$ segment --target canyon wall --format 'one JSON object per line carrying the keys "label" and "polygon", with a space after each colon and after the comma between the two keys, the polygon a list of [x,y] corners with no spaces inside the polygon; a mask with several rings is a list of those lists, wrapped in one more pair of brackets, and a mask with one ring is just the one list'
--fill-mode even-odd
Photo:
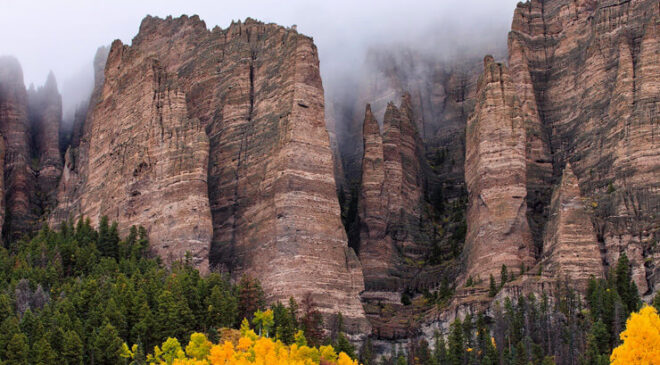
{"label": "canyon wall", "polygon": [[59,93],[54,74],[50,72],[43,87],[28,90],[28,106],[33,154],[38,163],[34,168],[38,171],[37,178],[37,187],[40,192],[41,210],[48,210],[55,202],[55,195],[58,182],[62,172],[63,163],[60,151],[60,129],[62,118],[62,98]]}
{"label": "canyon wall", "polygon": [[30,232],[38,217],[35,207],[36,178],[31,165],[31,139],[28,115],[28,101],[21,66],[14,57],[0,57],[0,132],[4,140],[5,149],[4,170],[4,215],[3,236],[11,240],[19,238],[25,233]]}
{"label": "canyon wall", "polygon": [[598,242],[590,217],[588,203],[582,196],[579,189],[577,178],[568,162],[565,168],[560,182],[553,194],[550,207],[550,219],[546,225],[543,249],[542,268],[546,275],[557,279],[569,278],[582,292],[586,292],[588,282],[591,277],[599,278],[604,276],[604,269]]}
{"label": "canyon wall", "polygon": [[466,277],[488,279],[490,275],[498,277],[502,265],[512,268],[518,268],[522,265],[530,266],[534,264],[533,246],[531,233],[526,216],[527,205],[526,156],[526,131],[523,121],[521,105],[508,69],[505,65],[495,62],[491,56],[486,56],[484,60],[484,72],[479,82],[476,107],[468,122],[466,129],[466,149],[465,176],[469,200],[467,216],[468,228],[464,250],[467,256]]}
{"label": "canyon wall", "polygon": [[250,20],[234,23],[229,28],[209,30],[197,16],[171,19],[145,18],[130,47],[116,40],[110,50],[103,77],[99,77],[80,136],[67,153],[66,165],[58,193],[60,205],[50,221],[83,215],[96,224],[103,214],[127,229],[130,224],[142,224],[149,232],[153,250],[168,262],[180,259],[189,251],[197,267],[229,271],[236,279],[246,274],[259,279],[270,302],[294,297],[300,300],[309,293],[324,315],[343,314],[348,331],[365,333],[370,329],[358,297],[364,286],[360,264],[353,250],[348,247],[337,200],[331,148],[324,121],[324,105],[317,50],[311,39],[285,27]]}
{"label": "canyon wall", "polygon": [[517,6],[509,36],[510,65],[528,69],[540,119],[550,136],[549,141],[552,152],[555,181],[559,180],[562,169],[569,161],[578,180],[581,192],[594,208],[593,220],[598,242],[605,253],[606,265],[614,265],[620,253],[626,252],[632,263],[634,277],[641,294],[650,293],[660,280],[657,274],[657,263],[646,259],[654,255],[653,242],[658,242],[660,225],[657,215],[660,205],[660,145],[658,141],[658,104],[660,100],[660,79],[658,23],[660,10],[654,1],[532,1]]}

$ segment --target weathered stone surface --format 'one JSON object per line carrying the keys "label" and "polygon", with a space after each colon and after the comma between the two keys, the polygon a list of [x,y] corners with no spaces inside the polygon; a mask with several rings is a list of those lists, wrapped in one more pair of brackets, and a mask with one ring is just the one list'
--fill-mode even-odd
{"label": "weathered stone surface", "polygon": [[4,194],[6,213],[4,218],[3,235],[9,239],[13,240],[32,230],[37,217],[35,210],[36,186],[35,174],[31,166],[30,136],[27,105],[27,95],[23,80],[22,68],[14,57],[0,57],[0,132],[4,138],[6,150],[4,164]]}
{"label": "weathered stone surface", "polygon": [[[6,211],[5,196],[4,192],[5,190],[5,182],[4,173],[0,173],[0,232],[2,228],[5,220]],[[0,171],[4,172],[5,160],[6,148],[5,141],[4,137],[0,135]]]}
{"label": "weathered stone surface", "polygon": [[416,126],[430,156],[442,155],[442,161],[434,161],[433,170],[445,184],[447,198],[455,198],[462,193],[464,186],[465,127],[468,116],[473,110],[478,78],[482,70],[481,56],[474,57],[466,56],[451,60],[444,59],[405,47],[390,47],[386,48],[370,48],[367,53],[366,61],[355,104],[347,106],[337,101],[334,108],[345,113],[337,113],[337,132],[339,147],[347,180],[358,180],[361,173],[361,158],[363,153],[361,149],[362,135],[363,106],[368,103],[372,106],[373,114],[382,119],[390,101],[395,100],[405,93],[409,93]]}
{"label": "weathered stone surface", "polygon": [[560,183],[557,187],[552,197],[550,217],[545,229],[545,237],[543,245],[543,254],[541,262],[545,274],[558,279],[568,278],[579,289],[585,293],[588,281],[591,276],[598,278],[603,277],[604,271],[600,249],[587,207],[588,202],[581,196],[577,179],[569,163],[566,166]]}
{"label": "weathered stone surface", "polygon": [[386,291],[402,291],[416,270],[407,270],[405,266],[416,266],[417,262],[424,260],[429,251],[430,241],[424,225],[420,223],[425,203],[425,175],[422,170],[424,163],[424,148],[414,123],[410,96],[405,94],[398,109],[393,103],[389,103],[384,117],[382,137],[377,122],[368,106],[366,110],[364,126],[364,152],[362,181],[358,205],[361,224],[359,252],[363,268],[367,290]]}
{"label": "weathered stone surface", "polygon": [[[245,274],[259,278],[270,301],[287,300],[291,295],[300,300],[309,292],[323,314],[343,313],[350,332],[367,332],[369,327],[358,295],[364,288],[360,264],[354,252],[349,248],[341,222],[333,174],[332,152],[324,122],[324,104],[317,52],[312,40],[291,29],[250,20],[234,23],[227,29],[214,28],[211,32],[199,18],[182,16],[174,19],[145,18],[130,47],[114,43],[106,65],[103,91],[86,122],[76,163],[87,161],[86,166],[77,166],[81,187],[72,189],[74,198],[63,197],[80,206],[80,212],[96,220],[103,213],[111,219],[142,224],[150,230],[152,243],[161,256],[172,255],[176,258],[185,250],[193,250],[201,265],[211,240],[211,264],[230,271],[235,278]],[[87,139],[89,144],[87,153],[83,148]]]}
{"label": "weathered stone surface", "polygon": [[181,259],[190,251],[194,263],[203,271],[208,270],[208,255],[212,230],[206,183],[208,163],[208,139],[199,120],[188,118],[184,93],[179,88],[176,76],[167,73],[157,60],[115,41],[108,57],[104,84],[101,96],[93,111],[94,115],[89,137],[89,160],[87,184],[81,198],[82,214],[96,222],[103,214],[127,228],[132,224],[144,226],[148,230],[153,249],[168,263]]}
{"label": "weathered stone surface", "polygon": [[67,147],[64,157],[64,164],[56,195],[57,204],[49,215],[48,219],[51,226],[68,219],[73,219],[83,215],[82,198],[85,189],[88,176],[89,146],[94,115],[93,111],[101,99],[101,94],[103,90],[105,77],[105,67],[110,47],[100,47],[96,52],[93,64],[95,84],[87,106],[76,112],[72,131],[71,144]]}
{"label": "weathered stone surface", "polygon": [[621,252],[626,252],[633,265],[633,275],[641,293],[650,293],[658,283],[653,271],[658,265],[653,258],[652,242],[659,240],[660,224],[657,215],[660,204],[660,145],[658,141],[658,102],[660,98],[660,65],[658,61],[660,46],[658,34],[659,9],[656,2],[647,0],[598,2],[558,0],[545,2],[535,0],[519,4],[515,12],[509,39],[511,57],[527,63],[541,120],[551,134],[555,176],[559,175],[561,166],[568,160],[579,180],[582,194],[593,201],[597,237],[606,250],[606,262],[613,265]]}
{"label": "weathered stone surface", "polygon": [[475,110],[469,119],[466,131],[466,151],[465,174],[469,198],[467,220],[468,228],[465,245],[467,256],[467,268],[465,276],[487,280],[490,274],[498,278],[502,264],[512,268],[518,268],[522,265],[531,266],[534,262],[532,239],[526,216],[527,205],[526,200],[527,190],[526,133],[521,105],[507,67],[494,61],[490,55],[484,59],[484,74],[480,79]]}
{"label": "weathered stone surface", "polygon": [[48,210],[55,202],[55,198],[58,181],[61,175],[63,162],[59,146],[60,129],[62,118],[62,99],[58,89],[54,74],[50,72],[43,87],[28,90],[28,111],[30,122],[30,131],[33,145],[32,152],[37,162],[34,167],[37,172],[37,187],[41,195],[40,200],[42,210]]}
{"label": "weathered stone surface", "polygon": [[[386,239],[388,206],[385,197],[386,192],[384,187],[385,177],[383,146],[383,140],[378,123],[371,110],[371,106],[367,104],[365,112],[363,132],[364,144],[364,157],[362,161],[362,175],[360,193],[358,204],[360,224],[360,248],[359,255],[368,289],[379,280],[385,284],[391,284],[394,289],[398,289],[396,281],[390,279],[389,271],[393,269],[395,257],[395,249],[390,239]],[[390,104],[389,113],[393,113],[396,107]]]}

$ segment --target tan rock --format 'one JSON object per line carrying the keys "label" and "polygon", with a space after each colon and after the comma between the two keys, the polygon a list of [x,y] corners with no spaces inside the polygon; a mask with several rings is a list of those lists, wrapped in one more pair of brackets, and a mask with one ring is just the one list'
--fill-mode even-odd
{"label": "tan rock", "polygon": [[465,246],[467,257],[467,268],[465,276],[486,280],[492,273],[497,279],[502,265],[517,269],[522,265],[531,266],[534,262],[532,247],[532,239],[526,216],[527,205],[526,200],[527,190],[526,133],[521,106],[508,70],[504,65],[494,62],[491,56],[484,58],[484,74],[480,80],[475,110],[468,121],[466,136],[466,152],[465,175],[469,198],[467,220],[468,228]]}
{"label": "tan rock", "polygon": [[311,39],[287,28],[250,20],[234,23],[227,29],[214,28],[210,32],[199,18],[182,16],[174,19],[145,18],[131,46],[114,43],[107,61],[102,92],[85,123],[75,165],[82,163],[73,174],[65,168],[64,177],[76,175],[81,183],[60,186],[71,194],[60,194],[64,205],[91,217],[94,223],[103,213],[123,224],[142,224],[149,230],[152,247],[167,261],[180,258],[188,250],[203,270],[211,244],[210,262],[215,268],[229,271],[236,279],[246,273],[260,280],[269,301],[286,301],[291,295],[300,301],[308,292],[325,315],[343,314],[348,331],[365,333],[370,329],[357,294],[364,289],[360,263],[348,244],[341,222],[333,171],[332,152],[324,121],[323,89],[320,77],[317,51]]}
{"label": "tan rock", "polygon": [[590,217],[587,206],[588,202],[581,196],[577,179],[572,170],[571,166],[567,163],[560,184],[555,190],[552,198],[550,218],[545,229],[542,264],[544,273],[558,279],[568,278],[581,292],[586,292],[589,277],[602,278],[604,273],[600,248]]}
{"label": "tan rock", "polygon": [[569,160],[578,179],[583,196],[593,201],[597,237],[605,245],[607,265],[614,265],[621,252],[627,252],[632,264],[635,280],[641,294],[652,293],[659,279],[651,274],[658,265],[653,258],[652,242],[659,240],[660,224],[656,215],[660,204],[660,144],[657,138],[657,107],[660,90],[658,20],[657,1],[639,0],[626,2],[544,1],[534,0],[517,6],[510,35],[510,55],[521,70],[520,61],[525,62],[530,73],[539,113],[544,124],[550,131],[556,177],[561,172],[557,169]]}
{"label": "tan rock", "polygon": [[9,240],[14,240],[31,231],[38,217],[35,213],[37,205],[35,201],[36,183],[35,175],[31,165],[30,150],[30,136],[27,105],[27,94],[24,84],[21,66],[14,57],[0,57],[0,132],[4,138],[6,150],[4,164],[4,198],[7,215],[4,220],[3,233]]}

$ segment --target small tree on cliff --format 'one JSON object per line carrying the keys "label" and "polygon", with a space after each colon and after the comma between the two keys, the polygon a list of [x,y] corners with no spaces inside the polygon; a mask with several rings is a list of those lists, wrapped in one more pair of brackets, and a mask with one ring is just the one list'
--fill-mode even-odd
{"label": "small tree on cliff", "polygon": [[238,304],[239,320],[242,318],[247,318],[250,322],[254,314],[257,310],[265,309],[265,295],[258,280],[246,275],[244,275],[241,279],[238,285]]}
{"label": "small tree on cliff", "polygon": [[497,293],[498,289],[493,275],[491,273],[490,277],[489,292],[489,297],[495,297],[495,296]]}
{"label": "small tree on cliff", "polygon": [[632,273],[629,260],[624,252],[618,259],[615,273],[616,277],[616,289],[627,309],[627,314],[637,310],[640,301],[637,287],[635,283],[632,279]]}

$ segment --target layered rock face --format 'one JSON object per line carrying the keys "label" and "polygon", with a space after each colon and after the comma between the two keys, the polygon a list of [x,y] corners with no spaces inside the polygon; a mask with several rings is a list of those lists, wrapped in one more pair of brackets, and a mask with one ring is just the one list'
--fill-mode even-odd
{"label": "layered rock face", "polygon": [[656,274],[657,262],[644,260],[654,254],[652,242],[657,242],[660,229],[657,214],[660,203],[660,145],[656,137],[659,131],[657,122],[660,85],[660,67],[658,60],[660,45],[658,30],[659,9],[654,1],[545,1],[534,0],[517,6],[509,39],[511,68],[528,69],[540,120],[550,133],[549,140],[553,154],[555,177],[566,161],[570,162],[584,196],[593,201],[597,237],[606,254],[606,263],[613,265],[621,252],[626,252],[633,265],[633,275],[641,293],[650,293],[660,280]]}
{"label": "layered rock face", "polygon": [[[362,160],[362,174],[358,200],[359,242],[359,257],[362,264],[366,289],[362,296],[367,313],[378,337],[394,339],[406,336],[413,312],[401,304],[401,294],[406,291],[413,292],[437,286],[443,277],[428,261],[434,242],[438,237],[430,212],[433,208],[426,199],[427,186],[432,177],[424,156],[424,146],[415,126],[410,95],[404,94],[399,108],[389,102],[384,116],[382,133],[369,104],[366,108],[363,128],[364,144],[364,156]],[[397,315],[386,314],[385,308],[395,308]]]}
{"label": "layered rock face", "polygon": [[[96,222],[103,214],[123,226],[142,225],[149,230],[153,250],[169,263],[182,258],[189,251],[195,264],[202,271],[207,270],[210,239],[212,234],[210,210],[207,197],[208,139],[199,120],[188,118],[185,95],[179,88],[176,75],[169,74],[157,60],[116,42],[110,52],[106,66],[106,78],[100,98],[93,111],[93,122],[89,135],[89,162],[86,188],[81,196],[82,214]],[[130,99],[124,99],[117,94],[130,95]]]}
{"label": "layered rock face", "polygon": [[68,219],[83,216],[82,197],[86,185],[88,174],[90,138],[94,115],[94,109],[101,99],[105,77],[105,66],[109,51],[109,47],[100,47],[96,52],[93,64],[95,84],[87,106],[83,106],[76,111],[72,130],[71,141],[65,152],[63,169],[56,193],[57,204],[50,213],[48,219],[51,226]]}
{"label": "layered rock face", "polygon": [[348,180],[359,180],[361,173],[361,158],[364,153],[361,149],[363,110],[363,106],[369,102],[377,118],[382,118],[390,101],[396,100],[405,93],[409,93],[414,114],[414,122],[424,143],[432,157],[437,154],[442,157],[434,163],[434,172],[439,175],[447,187],[447,192],[452,198],[460,194],[464,184],[463,171],[465,151],[465,140],[464,131],[467,118],[473,109],[478,77],[482,70],[480,57],[465,57],[452,61],[441,61],[436,57],[408,48],[394,47],[392,48],[372,48],[368,50],[363,78],[359,83],[355,105],[351,107],[340,105],[335,106],[338,122],[333,120],[337,127],[337,133],[344,171]]}
{"label": "layered rock face", "polygon": [[211,265],[230,271],[235,278],[247,274],[260,279],[269,301],[286,300],[292,295],[299,300],[309,292],[323,314],[343,313],[350,332],[366,332],[369,328],[358,295],[364,288],[360,264],[354,252],[348,247],[336,195],[331,148],[324,122],[324,106],[317,51],[311,39],[289,29],[248,19],[245,23],[234,23],[227,29],[214,28],[211,32],[198,17],[183,17],[175,19],[145,18],[130,47],[114,42],[105,69],[105,80],[99,99],[91,104],[78,151],[66,162],[75,161],[64,175],[77,176],[78,184],[60,184],[66,212],[88,215],[94,223],[104,213],[112,220],[146,226],[154,249],[168,260],[180,259],[189,250],[202,269],[210,246]]}
{"label": "layered rock face", "polygon": [[31,166],[30,136],[27,93],[24,85],[22,70],[17,60],[11,57],[0,57],[0,131],[4,139],[4,197],[5,211],[3,230],[3,235],[11,240],[19,238],[26,232],[30,232],[37,218],[35,211],[35,201],[36,181],[34,172]]}
{"label": "layered rock face", "polygon": [[562,178],[552,197],[550,219],[546,225],[542,263],[544,272],[549,276],[560,279],[567,277],[582,291],[586,291],[588,281],[591,276],[598,278],[603,276],[604,272],[600,249],[587,206],[588,202],[581,195],[578,184],[578,180],[568,163],[564,170]]}
{"label": "layered rock face", "polygon": [[410,276],[410,270],[403,270],[406,258],[411,261],[424,259],[427,252],[423,247],[424,243],[428,244],[429,239],[425,237],[420,222],[424,205],[424,176],[421,172],[423,160],[423,146],[413,123],[410,96],[406,94],[403,98],[399,109],[392,103],[388,104],[384,119],[382,136],[377,121],[371,112],[370,105],[366,109],[364,125],[364,152],[362,179],[359,202],[360,226],[360,242],[359,253],[363,268],[367,290],[397,291],[402,289],[406,278]]}
{"label": "layered rock face", "polygon": [[54,74],[50,72],[44,86],[37,89],[30,89],[28,93],[28,107],[33,149],[33,153],[38,162],[38,166],[34,166],[38,172],[37,177],[38,190],[42,193],[41,209],[47,209],[55,203],[55,195],[58,182],[62,172],[62,158],[59,145],[62,114],[62,99],[58,89]]}
{"label": "layered rock face", "polygon": [[522,265],[531,266],[534,262],[532,237],[526,217],[527,205],[526,198],[527,192],[526,133],[521,105],[507,67],[499,63],[495,63],[491,55],[484,58],[484,73],[480,80],[477,95],[477,104],[474,112],[469,118],[466,130],[466,152],[465,175],[469,199],[467,216],[468,227],[465,245],[467,256],[466,277],[480,278],[486,280],[491,274],[497,278],[502,265],[512,268],[518,268]]}

